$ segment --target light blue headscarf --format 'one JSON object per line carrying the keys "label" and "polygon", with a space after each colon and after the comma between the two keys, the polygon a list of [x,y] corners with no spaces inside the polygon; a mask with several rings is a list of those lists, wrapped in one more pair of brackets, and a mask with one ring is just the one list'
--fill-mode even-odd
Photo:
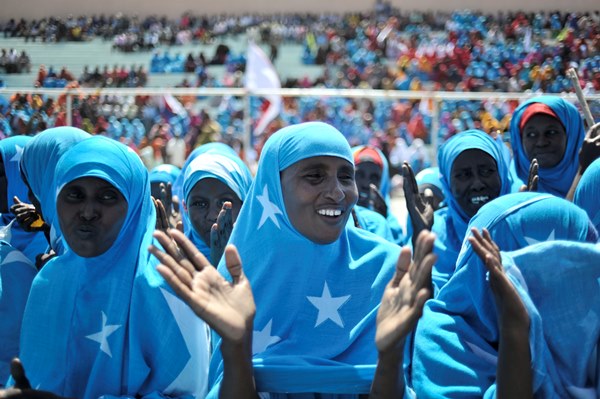
{"label": "light blue headscarf", "polygon": [[150,172],[149,177],[151,183],[169,183],[174,184],[180,174],[181,170],[176,166],[169,164],[163,164],[158,166],[157,166]]}
{"label": "light blue headscarf", "polygon": [[56,186],[51,188],[57,195],[65,184],[82,177],[96,177],[108,182],[121,192],[129,205],[120,233],[112,245],[104,254],[89,258],[80,257],[67,246],[65,253],[51,260],[35,278],[23,319],[21,342],[21,358],[32,386],[63,396],[90,399],[121,396],[156,397],[161,395],[202,397],[207,390],[208,344],[205,324],[181,301],[175,296],[155,269],[157,262],[148,252],[156,222],[155,210],[151,200],[148,173],[138,156],[126,146],[107,138],[98,136],[80,142],[65,153],[56,166]]}
{"label": "light blue headscarf", "polygon": [[[386,218],[377,212],[361,206],[356,205],[354,207],[356,218],[361,229],[371,232],[376,235],[383,238],[389,242],[396,243],[393,233],[388,223]],[[348,224],[351,228],[355,226],[353,218],[352,216],[348,221]]]}
{"label": "light blue headscarf", "polygon": [[600,231],[600,159],[597,159],[589,166],[581,177],[574,195],[573,202],[586,211],[590,219],[596,228],[596,229]]}
{"label": "light blue headscarf", "polygon": [[453,196],[450,185],[452,167],[457,157],[464,151],[474,149],[481,150],[488,154],[496,161],[498,174],[501,182],[500,197],[510,192],[511,186],[508,175],[508,167],[495,141],[488,135],[482,131],[476,130],[468,130],[454,136],[442,145],[438,153],[438,162],[442,187],[447,207],[437,210],[434,215],[434,223],[432,230],[437,236],[434,247],[434,252],[439,256],[432,273],[433,282],[435,290],[441,288],[454,272],[456,261],[470,219]]}
{"label": "light blue headscarf", "polygon": [[0,343],[0,388],[4,386],[10,374],[10,361],[19,354],[19,341],[22,318],[32,281],[38,271],[27,257],[4,241],[0,241]]}
{"label": "light blue headscarf", "polygon": [[[456,272],[435,298],[427,302],[416,330],[412,374],[412,384],[417,396],[431,396],[433,392],[440,397],[495,397],[495,384],[498,341],[499,337],[496,309],[492,292],[487,279],[487,270],[466,239],[456,265]],[[597,234],[584,211],[566,200],[546,194],[524,192],[506,195],[485,205],[471,221],[469,227],[486,228],[502,251],[517,250],[536,243],[557,240],[568,240],[582,242],[596,242]],[[561,286],[560,279],[568,280],[567,274],[560,278],[556,271],[565,266],[561,253],[553,251],[547,254],[538,254],[536,273],[525,275],[527,284],[532,290],[546,290],[537,284],[546,284],[547,277],[551,276],[557,286]],[[544,392],[536,397],[553,397],[551,393],[541,387],[554,377],[544,375],[543,368],[536,365],[547,360],[539,358],[544,341],[539,332],[543,327],[540,320],[530,311],[531,322],[530,339],[534,369],[534,388],[536,393]],[[598,281],[587,296],[581,296],[580,301],[597,307],[598,301],[592,300],[598,293]],[[571,335],[571,328],[580,330],[570,322],[561,326],[566,329],[564,335]],[[554,298],[575,293],[555,288]],[[526,296],[522,296],[529,311],[532,307]],[[557,313],[550,317],[566,316],[557,309]],[[566,367],[578,368],[581,363],[574,363]],[[582,352],[590,350],[590,346],[581,347]],[[572,283],[565,281],[565,288]]]}
{"label": "light blue headscarf", "polygon": [[74,145],[92,136],[81,129],[65,126],[45,130],[32,138],[25,148],[21,162],[21,168],[32,192],[41,205],[44,221],[51,227],[50,246],[57,254],[64,252],[64,246],[61,238],[60,227],[56,222],[55,209],[55,192],[48,188],[53,187],[56,166],[63,154]]}
{"label": "light blue headscarf", "polygon": [[[0,141],[0,155],[3,161],[7,180],[7,203],[9,207],[14,203],[13,197],[17,196],[21,201],[28,202],[28,189],[21,175],[20,163],[26,147],[31,140],[30,136],[13,136]],[[9,212],[0,215],[0,233],[3,239],[16,249],[22,252],[34,264],[36,256],[45,252],[48,246],[48,242],[42,232],[37,232],[33,233],[24,231],[15,219],[15,215]]]}
{"label": "light blue headscarf", "polygon": [[[253,355],[254,374],[258,391],[298,393],[310,392],[329,393],[368,393],[377,361],[374,339],[376,314],[385,286],[393,274],[400,248],[368,232],[354,228],[346,228],[335,242],[325,245],[315,244],[295,229],[285,209],[280,178],[280,172],[302,159],[320,156],[329,156],[343,159],[353,164],[352,152],[344,136],[332,126],[318,121],[285,127],[269,138],[262,152],[257,174],[239,215],[230,240],[239,250],[246,274],[252,286],[257,309],[254,322]],[[222,356],[217,348],[211,361],[211,379],[213,385],[208,397],[217,398],[223,371]],[[224,275],[228,275],[223,260],[217,269]]]}
{"label": "light blue headscarf", "polygon": [[566,147],[563,159],[555,166],[551,168],[539,168],[538,174],[539,178],[538,191],[550,193],[564,198],[570,188],[579,166],[578,154],[585,137],[585,131],[582,119],[576,107],[561,97],[555,96],[541,96],[526,101],[515,110],[510,125],[510,133],[513,152],[514,167],[517,175],[522,181],[527,182],[530,162],[525,153],[522,143],[522,136],[520,126],[522,116],[526,108],[532,103],[543,103],[550,107],[556,114],[565,128],[567,137]]}
{"label": "light blue headscarf", "polygon": [[[211,178],[217,179],[230,188],[238,197],[243,203],[252,182],[252,177],[248,168],[238,156],[224,151],[220,152],[212,151],[197,156],[186,168],[183,185],[183,197],[187,209],[189,202],[188,198],[194,186],[202,179]],[[194,243],[207,259],[210,259],[210,243],[206,243],[189,222],[184,227],[184,232]],[[189,220],[189,210],[184,211],[186,219]]]}

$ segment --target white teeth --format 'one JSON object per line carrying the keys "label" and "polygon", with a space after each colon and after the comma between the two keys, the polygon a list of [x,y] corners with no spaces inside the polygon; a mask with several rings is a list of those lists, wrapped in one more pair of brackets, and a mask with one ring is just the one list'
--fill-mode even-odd
{"label": "white teeth", "polygon": [[334,217],[340,216],[342,213],[342,211],[338,209],[323,209],[321,210],[317,210],[318,214],[325,216]]}
{"label": "white teeth", "polygon": [[483,203],[485,203],[489,201],[489,196],[478,196],[476,197],[472,197],[471,199],[471,203],[477,205]]}

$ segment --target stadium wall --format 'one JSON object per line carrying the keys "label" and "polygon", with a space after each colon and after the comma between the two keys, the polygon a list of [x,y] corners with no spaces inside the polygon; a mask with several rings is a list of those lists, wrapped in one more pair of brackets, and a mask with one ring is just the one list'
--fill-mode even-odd
{"label": "stadium wall", "polygon": [[[225,13],[229,14],[297,12],[306,13],[365,11],[373,9],[375,1],[355,0],[331,0],[327,1],[317,0],[285,0],[281,1],[265,0],[224,0],[218,1],[195,0],[146,1],[134,0],[128,1],[114,0],[91,1],[87,0],[0,0],[2,11],[0,19],[24,17],[28,19],[52,16],[110,14],[121,12],[130,15],[165,15],[169,17],[180,17],[187,9],[196,15],[205,14],[213,15]],[[526,2],[519,0],[505,0],[501,2],[494,0],[452,0],[448,1],[430,0],[390,0],[393,6],[405,10],[423,10],[449,11],[457,9],[470,9],[491,12],[502,10],[512,10],[537,11],[541,9],[548,10],[577,11],[594,11],[600,9],[598,0],[537,0]]]}

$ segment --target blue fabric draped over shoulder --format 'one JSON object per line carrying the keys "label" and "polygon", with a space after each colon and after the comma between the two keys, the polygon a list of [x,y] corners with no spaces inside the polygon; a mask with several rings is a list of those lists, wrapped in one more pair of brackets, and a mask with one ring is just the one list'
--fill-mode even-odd
{"label": "blue fabric draped over shoulder", "polygon": [[154,167],[149,175],[150,181],[152,183],[169,183],[174,184],[181,172],[181,170],[176,166],[169,164],[164,164]]}
{"label": "blue fabric draped over shoulder", "polygon": [[[377,361],[374,339],[376,314],[385,286],[393,275],[400,247],[363,230],[347,227],[335,242],[324,245],[316,244],[297,231],[285,209],[280,177],[280,173],[298,161],[316,156],[329,156],[343,159],[353,164],[352,152],[344,136],[332,126],[319,122],[310,122],[283,128],[268,139],[262,152],[257,173],[233,230],[230,242],[238,248],[246,274],[253,288],[257,311],[254,322],[253,345],[254,374],[258,391],[274,393],[336,393],[347,394],[368,393]],[[211,360],[211,398],[217,398],[223,372],[222,357],[217,347]],[[223,261],[217,269],[230,279]]]}
{"label": "blue fabric draped over shoulder", "polygon": [[[25,149],[32,139],[28,136],[13,136],[0,141],[0,155],[3,161],[7,182],[7,196],[6,200],[9,208],[14,203],[13,199],[16,195],[22,202],[28,202],[28,189],[22,178],[20,165]],[[39,232],[32,233],[24,231],[16,220],[14,214],[9,212],[0,214],[0,226],[2,237],[13,247],[25,254],[30,261],[35,263],[35,257],[40,254],[44,253],[48,247],[48,243],[43,233]]]}
{"label": "blue fabric draped over shoulder", "polygon": [[[387,240],[388,242],[396,243],[393,233],[385,217],[376,212],[358,205],[355,205],[354,209],[357,220],[360,227],[361,228]],[[354,222],[353,218],[349,218],[348,223],[349,225],[354,226]]]}
{"label": "blue fabric draped over shoulder", "polygon": [[27,257],[4,241],[0,241],[0,341],[3,345],[0,345],[0,388],[4,386],[9,377],[10,363],[13,358],[19,356],[19,343],[22,318],[32,281],[38,271]]}
{"label": "blue fabric draped over shoulder", "polygon": [[[417,396],[446,398],[467,397],[494,398],[496,389],[495,383],[499,334],[494,299],[487,278],[486,267],[474,252],[469,242],[465,239],[458,259],[456,272],[434,299],[429,300],[426,304],[415,334],[411,381]],[[595,243],[598,235],[584,211],[566,200],[546,194],[524,192],[511,194],[496,199],[482,207],[469,224],[470,228],[487,229],[502,251],[513,251],[541,242],[551,242],[557,240]],[[530,337],[534,366],[538,361],[539,346],[543,343],[537,331],[539,321],[531,312],[532,322]],[[560,258],[542,254],[539,259],[547,269],[561,268],[560,261],[550,265],[547,263]],[[541,371],[534,367],[536,394],[541,388]],[[533,275],[527,284],[538,284]],[[527,307],[531,309],[528,299],[524,297]],[[535,397],[554,397],[544,394]]]}
{"label": "blue fabric draped over shoulder", "polygon": [[50,245],[57,254],[64,252],[64,247],[62,243],[60,229],[55,216],[55,191],[47,189],[53,186],[56,166],[63,154],[74,145],[92,136],[81,129],[65,126],[45,130],[32,138],[25,148],[21,162],[21,168],[32,192],[41,205],[44,220],[51,228],[51,240]]}
{"label": "blue fabric draped over shoulder", "polygon": [[[406,241],[406,237],[402,228],[395,215],[393,215],[391,205],[391,183],[389,175],[389,162],[381,150],[375,147],[370,147],[378,153],[382,161],[383,165],[379,190],[385,200],[386,206],[387,204],[388,213],[385,218],[393,236],[393,242],[399,245],[403,245]],[[351,148],[354,155],[359,152],[366,146],[356,146]]]}
{"label": "blue fabric draped over shoulder", "polygon": [[538,187],[538,192],[550,193],[564,198],[568,192],[579,167],[578,154],[585,137],[585,131],[582,119],[576,107],[561,97],[555,96],[541,96],[527,100],[516,109],[510,122],[510,132],[513,155],[514,168],[517,175],[522,181],[527,182],[530,162],[525,153],[522,143],[522,135],[519,127],[523,114],[528,106],[534,103],[543,103],[550,107],[556,114],[565,128],[567,137],[565,153],[562,160],[555,166],[551,168],[539,168],[538,174],[539,178]]}
{"label": "blue fabric draped over shoulder", "polygon": [[434,247],[434,252],[439,256],[432,272],[434,288],[437,292],[453,274],[458,254],[469,223],[469,218],[453,196],[451,186],[451,175],[452,167],[457,157],[464,151],[474,149],[481,150],[488,154],[496,161],[498,174],[501,182],[500,197],[511,191],[508,167],[496,142],[484,132],[479,130],[468,130],[454,136],[442,145],[438,153],[438,162],[442,187],[447,207],[437,210],[434,215],[434,223],[432,230],[437,236]]}
{"label": "blue fabric draped over shoulder", "polygon": [[[238,156],[227,151],[209,151],[198,156],[186,167],[183,185],[183,199],[186,204],[190,204],[188,198],[194,186],[203,179],[212,178],[219,180],[233,191],[243,203],[245,199],[252,182],[252,177],[248,168]],[[184,232],[194,243],[207,259],[210,259],[210,248],[209,243],[205,243],[198,232],[194,229],[190,222],[184,226]],[[184,213],[188,221],[189,219],[188,209]]]}
{"label": "blue fabric draped over shoulder", "polygon": [[596,228],[600,232],[600,159],[597,159],[586,169],[579,182],[573,198],[574,203],[586,211],[590,219]]}
{"label": "blue fabric draped over shoulder", "polygon": [[21,336],[21,358],[32,385],[62,396],[95,399],[101,396],[114,397],[202,396],[206,393],[209,347],[205,324],[181,301],[176,297],[154,268],[158,262],[148,251],[156,221],[156,214],[151,200],[148,173],[138,156],[129,148],[111,139],[98,136],[80,142],[65,153],[56,166],[55,195],[68,183],[81,177],[93,177],[105,180],[121,192],[128,204],[126,216],[117,238],[107,251],[95,257],[82,258],[66,245],[66,252],[47,263],[34,280],[24,315]]}

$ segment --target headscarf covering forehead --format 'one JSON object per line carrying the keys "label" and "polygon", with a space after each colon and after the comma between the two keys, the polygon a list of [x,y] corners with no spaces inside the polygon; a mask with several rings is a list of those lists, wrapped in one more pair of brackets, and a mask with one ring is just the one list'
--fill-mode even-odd
{"label": "headscarf covering forehead", "polygon": [[560,97],[554,96],[541,96],[526,101],[516,109],[511,120],[510,127],[511,144],[513,149],[513,159],[517,175],[522,181],[527,181],[529,171],[530,161],[527,157],[522,142],[522,132],[520,128],[521,120],[528,107],[533,104],[542,103],[548,106],[558,117],[565,129],[567,137],[565,152],[561,161],[555,166],[551,168],[539,168],[538,174],[539,178],[538,191],[550,193],[565,198],[579,167],[578,154],[585,137],[585,131],[582,119],[576,107],[572,104]]}
{"label": "headscarf covering forehead", "polygon": [[173,165],[169,164],[163,164],[155,167],[150,173],[150,182],[153,183],[161,182],[174,184],[176,180],[181,172],[179,168]]}

